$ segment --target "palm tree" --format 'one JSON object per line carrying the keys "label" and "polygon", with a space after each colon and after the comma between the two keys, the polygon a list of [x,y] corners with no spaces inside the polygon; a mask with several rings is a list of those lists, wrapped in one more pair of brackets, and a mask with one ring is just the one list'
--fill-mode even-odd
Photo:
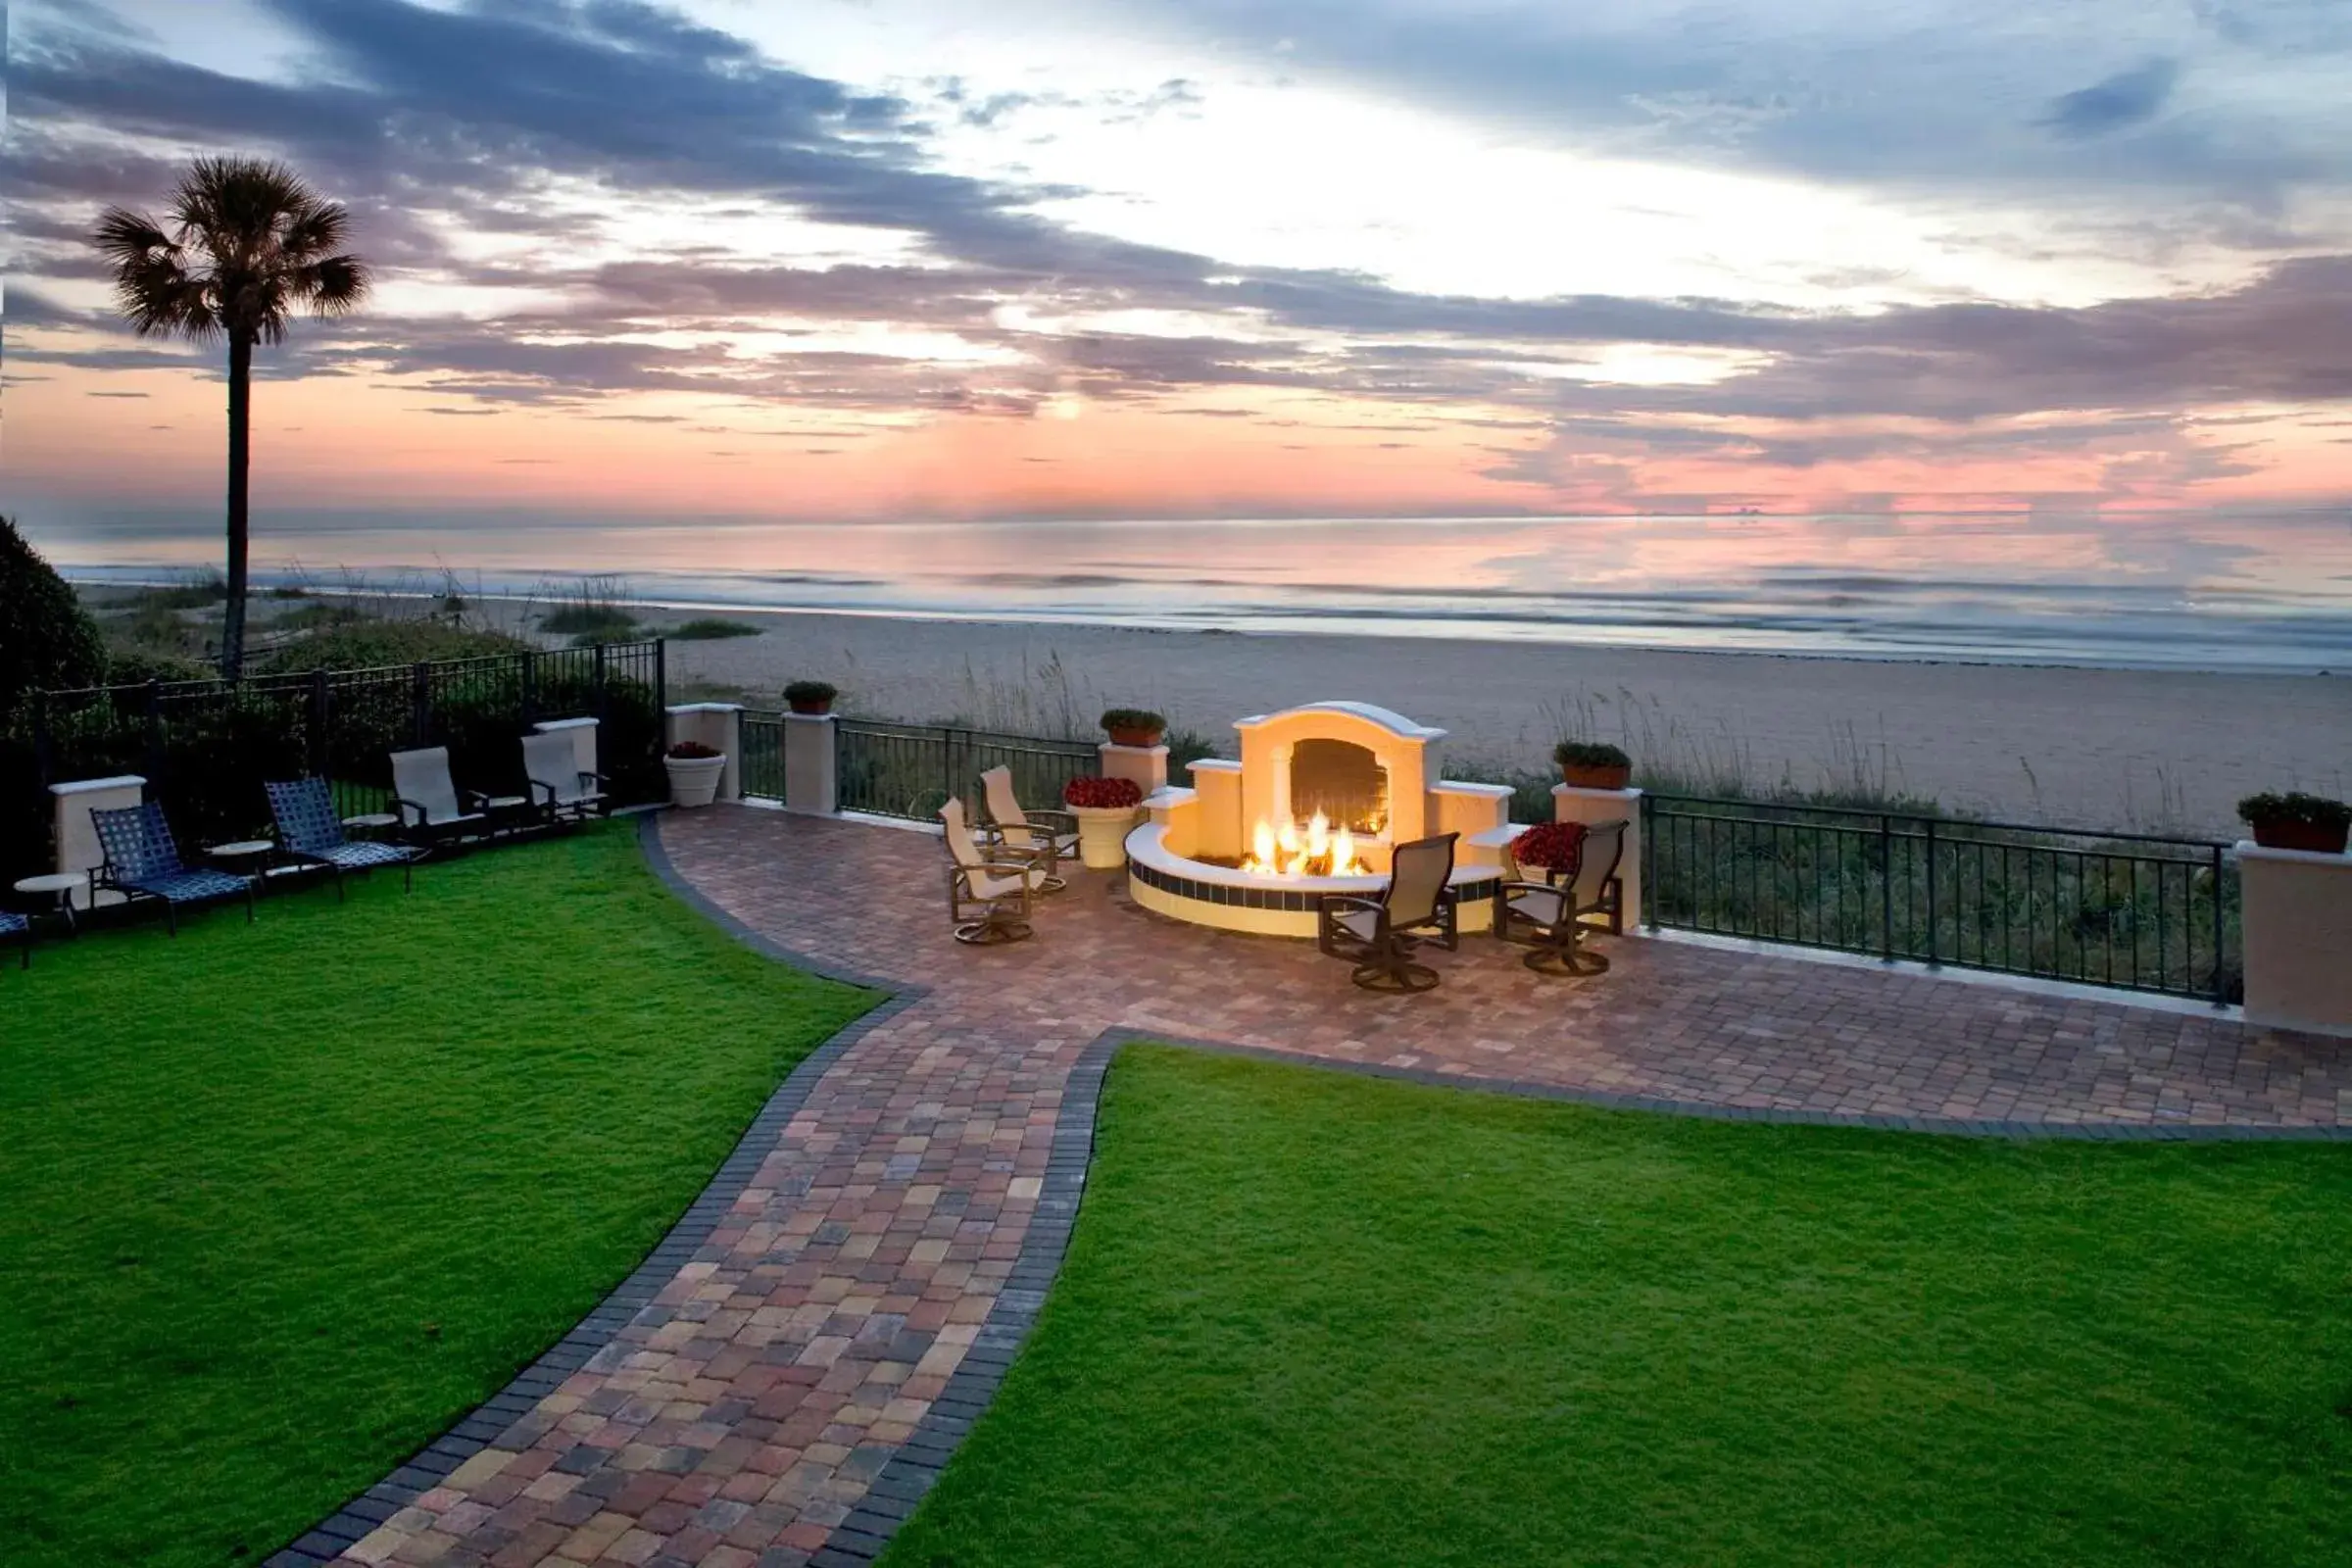
{"label": "palm tree", "polygon": [[256,344],[283,342],[291,314],[304,309],[323,318],[348,314],[364,302],[371,285],[368,265],[342,250],[349,224],[347,209],[318,195],[299,174],[279,162],[213,156],[196,160],[173,193],[168,227],[147,216],[117,207],[103,213],[93,238],[114,270],[119,309],[141,337],[178,337],[209,345],[225,337],[228,349],[227,594],[221,651],[222,674],[234,681],[242,672],[248,572],[251,368]]}

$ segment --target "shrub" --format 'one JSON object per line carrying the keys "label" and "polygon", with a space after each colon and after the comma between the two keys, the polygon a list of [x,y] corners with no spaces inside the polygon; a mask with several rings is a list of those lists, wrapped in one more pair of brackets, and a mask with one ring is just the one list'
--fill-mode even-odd
{"label": "shrub", "polygon": [[0,719],[5,719],[31,690],[84,687],[102,679],[105,653],[97,630],[72,589],[23,537],[12,520],[0,517]]}
{"label": "shrub", "polygon": [[1519,835],[1511,845],[1512,858],[1521,865],[1554,871],[1568,871],[1580,865],[1587,829],[1585,824],[1553,822],[1540,824]]}
{"label": "shrub", "polygon": [[2247,822],[2291,822],[2329,828],[2352,826],[2352,805],[2328,798],[2300,792],[2268,793],[2252,796],[2240,801],[2237,807],[2238,815]]}
{"label": "shrub", "polygon": [[782,694],[787,703],[830,703],[838,697],[838,691],[833,685],[819,680],[796,680],[784,686]]}
{"label": "shrub", "polygon": [[667,758],[683,760],[702,760],[715,759],[725,755],[718,750],[703,743],[691,741],[681,741],[670,746],[666,753]]}
{"label": "shrub", "polygon": [[180,583],[172,586],[141,589],[132,595],[131,603],[140,608],[177,612],[207,609],[216,604],[224,603],[228,597],[225,579],[217,569],[208,572],[192,574]]}
{"label": "shrub", "polygon": [[1098,722],[1107,732],[1132,730],[1139,731],[1163,732],[1167,726],[1163,715],[1148,710],[1124,708],[1113,708],[1104,711]]}
{"label": "shrub", "polygon": [[218,672],[215,667],[197,659],[144,647],[117,645],[107,651],[103,680],[110,686],[143,685],[153,681],[169,684],[217,680]]}
{"label": "shrub", "polygon": [[502,633],[468,630],[424,619],[375,619],[326,627],[257,662],[263,673],[293,673],[318,669],[358,669],[530,652],[531,644]]}
{"label": "shrub", "polygon": [[1072,778],[1063,789],[1064,806],[1084,808],[1130,809],[1141,805],[1144,797],[1141,787],[1131,779],[1094,776]]}
{"label": "shrub", "polygon": [[720,640],[760,635],[760,628],[747,623],[712,617],[691,619],[661,634],[670,639],[681,641]]}
{"label": "shrub", "polygon": [[1631,760],[1627,753],[1614,745],[1569,740],[1563,740],[1554,748],[1553,760],[1562,766],[1590,767],[1594,768],[1631,766]]}

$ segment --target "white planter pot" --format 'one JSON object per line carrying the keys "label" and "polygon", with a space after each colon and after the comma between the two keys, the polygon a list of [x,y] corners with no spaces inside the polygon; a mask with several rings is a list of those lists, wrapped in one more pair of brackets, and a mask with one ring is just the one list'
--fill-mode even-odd
{"label": "white planter pot", "polygon": [[1137,823],[1138,808],[1068,808],[1078,820],[1081,860],[1087,868],[1097,870],[1117,870],[1125,865],[1125,839]]}
{"label": "white planter pot", "polygon": [[682,808],[706,808],[714,801],[727,760],[725,755],[705,759],[664,758],[664,765],[669,777],[672,806]]}

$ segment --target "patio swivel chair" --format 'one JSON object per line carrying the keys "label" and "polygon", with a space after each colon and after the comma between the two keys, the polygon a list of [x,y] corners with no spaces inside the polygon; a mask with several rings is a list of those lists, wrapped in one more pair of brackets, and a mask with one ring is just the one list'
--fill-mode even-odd
{"label": "patio swivel chair", "polygon": [[465,838],[485,836],[489,828],[486,798],[474,791],[460,791],[452,781],[448,748],[438,747],[390,754],[393,788],[391,804],[400,820],[399,835],[420,850],[441,848]]}
{"label": "patio swivel chair", "polygon": [[1588,915],[1607,915],[1611,930],[1620,928],[1622,902],[1621,864],[1628,822],[1619,819],[1587,826],[1580,836],[1574,865],[1546,872],[1543,880],[1529,878],[1507,846],[1504,851],[1504,877],[1495,891],[1493,928],[1497,938],[1525,944],[1531,949],[1522,960],[1529,969],[1559,978],[1582,978],[1605,972],[1611,963],[1606,956],[1590,952],[1581,945]]}
{"label": "patio swivel chair", "polygon": [[22,913],[0,911],[0,937],[14,937],[20,945],[20,968],[28,969],[32,939],[32,931],[30,919]]}
{"label": "patio swivel chair", "polygon": [[1324,954],[1353,962],[1352,983],[1371,991],[1419,992],[1434,988],[1440,981],[1436,970],[1411,961],[1411,956],[1425,940],[1450,951],[1459,949],[1455,897],[1449,887],[1458,834],[1448,833],[1400,844],[1393,851],[1391,879],[1377,897],[1326,893],[1318,902],[1318,947]]}
{"label": "patio swivel chair", "polygon": [[1045,874],[1039,863],[1026,859],[987,857],[965,818],[961,801],[951,798],[940,809],[950,860],[948,871],[949,904],[955,939],[967,945],[986,946],[1022,940],[1031,935],[1031,897],[1041,889]]}
{"label": "patio swivel chair", "polygon": [[579,768],[571,735],[560,732],[526,734],[521,741],[526,785],[534,810],[552,825],[578,825],[605,811],[610,801],[602,786],[609,781],[602,775]]}
{"label": "patio swivel chair", "polygon": [[1015,794],[1009,767],[1001,765],[981,773],[989,821],[980,831],[985,848],[1004,858],[1028,860],[1040,865],[1044,874],[1037,891],[1049,895],[1066,888],[1066,879],[1057,874],[1058,862],[1078,855],[1078,821],[1074,814],[1056,808],[1024,811]]}
{"label": "patio swivel chair", "polygon": [[270,782],[265,784],[282,854],[295,862],[325,868],[332,875],[340,903],[345,897],[343,878],[345,871],[368,872],[378,866],[397,865],[403,867],[405,889],[413,892],[413,867],[422,852],[411,846],[350,840],[345,833],[324,779],[311,777],[288,783]]}
{"label": "patio swivel chair", "polygon": [[150,900],[164,903],[170,934],[176,936],[176,907],[240,896],[246,901],[249,923],[254,917],[255,879],[212,869],[185,868],[160,805],[150,802],[134,807],[89,813],[100,843],[105,862],[91,873],[92,890],[112,890],[131,901]]}

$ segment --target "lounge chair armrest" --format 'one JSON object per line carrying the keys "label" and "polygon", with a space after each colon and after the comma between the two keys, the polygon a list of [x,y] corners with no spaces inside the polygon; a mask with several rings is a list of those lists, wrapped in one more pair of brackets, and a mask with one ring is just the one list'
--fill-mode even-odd
{"label": "lounge chair armrest", "polygon": [[[394,795],[389,798],[389,803],[403,819],[403,825],[431,826],[431,816],[428,808],[418,803]],[[412,811],[416,812],[416,820],[413,825],[407,821],[407,814]]]}
{"label": "lounge chair armrest", "polygon": [[1028,811],[1029,825],[1033,828],[1045,827],[1049,831],[1064,835],[1073,835],[1079,831],[1079,821],[1074,812],[1059,808],[1039,808]]}
{"label": "lounge chair armrest", "polygon": [[1520,879],[1500,881],[1497,886],[1500,893],[1525,892],[1544,893],[1566,898],[1570,889],[1566,886],[1549,882]]}
{"label": "lounge chair armrest", "polygon": [[463,807],[468,811],[479,811],[487,809],[490,799],[484,792],[460,787],[456,792]]}
{"label": "lounge chair armrest", "polygon": [[972,869],[1015,877],[1026,877],[1037,874],[1038,866],[1034,860],[987,860]]}

